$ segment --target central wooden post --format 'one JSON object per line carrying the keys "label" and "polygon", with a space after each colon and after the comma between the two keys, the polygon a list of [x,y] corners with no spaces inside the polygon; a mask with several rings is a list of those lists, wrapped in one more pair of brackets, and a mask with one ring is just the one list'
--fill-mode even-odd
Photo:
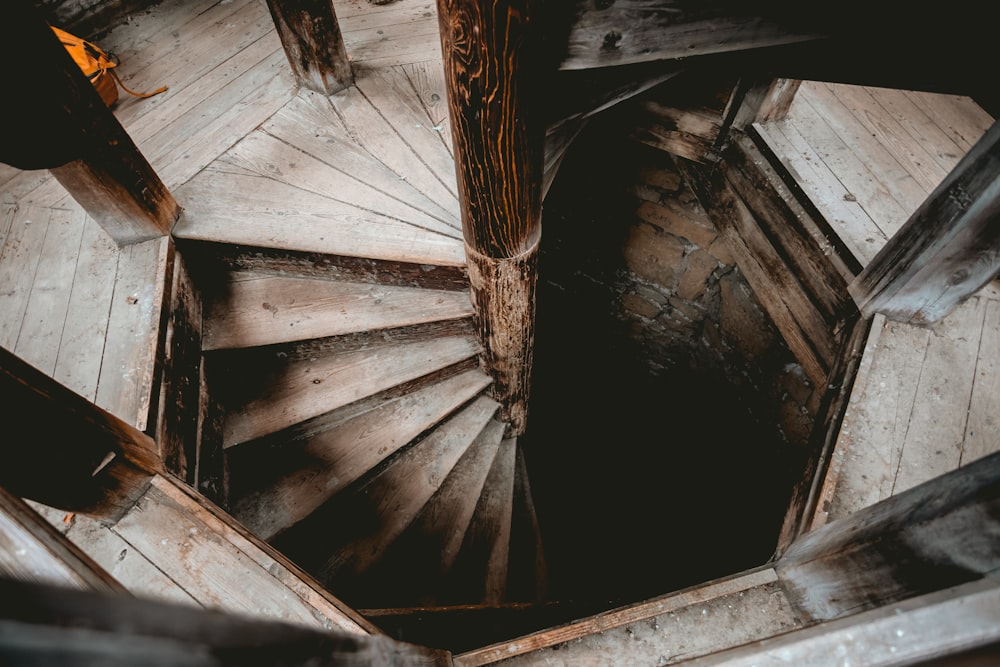
{"label": "central wooden post", "polygon": [[502,415],[508,425],[508,436],[521,435],[525,430],[534,338],[535,292],[540,224],[544,129],[534,106],[540,98],[534,93],[543,61],[536,56],[531,0],[437,0],[462,215],[473,303],[487,371],[494,377],[493,396],[502,404]]}

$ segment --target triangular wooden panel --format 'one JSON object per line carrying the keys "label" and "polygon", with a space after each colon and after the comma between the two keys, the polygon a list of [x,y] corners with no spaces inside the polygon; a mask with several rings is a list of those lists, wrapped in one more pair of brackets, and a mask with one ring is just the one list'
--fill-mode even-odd
{"label": "triangular wooden panel", "polygon": [[[323,432],[301,440],[272,447],[239,447],[232,450],[229,467],[234,497],[231,501],[231,512],[260,538],[268,540],[281,531],[303,519],[336,494],[472,398],[489,384],[491,378],[474,369],[390,401]],[[249,490],[237,496],[239,487]],[[248,483],[257,487],[248,489]]]}

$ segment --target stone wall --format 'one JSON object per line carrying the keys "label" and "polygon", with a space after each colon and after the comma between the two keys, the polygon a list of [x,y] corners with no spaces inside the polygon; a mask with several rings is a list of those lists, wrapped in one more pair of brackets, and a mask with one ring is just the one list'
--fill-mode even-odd
{"label": "stone wall", "polygon": [[760,304],[758,295],[747,285],[726,246],[690,189],[682,180],[670,156],[636,146],[634,182],[627,187],[632,199],[632,216],[624,221],[628,228],[623,247],[624,270],[619,275],[621,295],[618,317],[628,323],[630,335],[638,343],[650,371],[657,374],[677,365],[718,371],[762,400],[754,407],[760,419],[773,419],[790,443],[803,443],[808,437],[821,394],[813,389]]}

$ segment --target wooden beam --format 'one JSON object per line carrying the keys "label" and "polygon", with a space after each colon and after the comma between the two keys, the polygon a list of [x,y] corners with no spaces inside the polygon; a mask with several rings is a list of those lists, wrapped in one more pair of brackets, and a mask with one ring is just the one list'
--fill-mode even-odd
{"label": "wooden beam", "polygon": [[681,0],[615,0],[600,2],[577,0],[574,19],[569,31],[566,54],[560,65],[560,69],[583,69],[662,60],[671,60],[731,51],[741,51],[816,39],[823,33],[797,22],[783,20],[783,13],[774,10],[772,2],[750,3],[735,3],[724,0],[705,2],[685,2]]}
{"label": "wooden beam", "polygon": [[723,664],[729,667],[757,667],[769,665],[796,665],[802,667],[821,667],[835,662],[844,665],[890,665],[917,664],[973,667],[997,664],[1000,654],[997,644],[1000,640],[1000,586],[995,580],[982,580],[817,626],[792,631],[782,635],[679,664],[689,667],[705,667]]}
{"label": "wooden beam", "polygon": [[333,4],[330,0],[267,0],[269,8],[290,65],[300,85],[323,94],[330,95],[353,84],[353,74]]}
{"label": "wooden beam", "polygon": [[534,299],[540,231],[544,128],[535,103],[540,100],[536,85],[541,80],[533,27],[533,0],[497,4],[483,0],[437,0],[462,217],[472,292],[487,370],[496,379],[491,391],[502,406],[502,416],[509,426],[508,436],[524,433],[534,335]]}
{"label": "wooden beam", "polygon": [[0,132],[0,160],[23,169],[49,168],[55,177],[120,246],[167,235],[180,212],[178,204],[39,13],[27,0],[5,4],[0,22],[0,37],[12,50],[31,60],[32,66],[12,68],[8,80],[9,90],[25,91],[16,104],[8,105],[4,127]]}
{"label": "wooden beam", "polygon": [[815,530],[796,541],[774,566],[796,606],[815,620],[830,620],[990,576],[1000,567],[1000,453],[995,453]]}
{"label": "wooden beam", "polygon": [[893,320],[919,324],[931,324],[941,320],[1000,273],[1000,124],[994,124],[851,284],[849,289],[861,312],[868,318],[878,312]]}
{"label": "wooden beam", "polygon": [[384,635],[357,635],[337,629],[325,630],[222,613],[195,607],[4,580],[0,580],[0,660],[5,664],[96,664],[120,666],[139,664],[232,666],[252,664],[313,665],[398,665],[402,667],[446,667],[452,663],[448,652],[396,641]]}
{"label": "wooden beam", "polygon": [[0,484],[18,496],[32,499],[54,507],[112,518],[120,515],[144,492],[152,472],[162,470],[155,443],[148,436],[66,388],[5,350],[0,349],[0,395],[4,396],[0,416],[5,424],[17,429],[22,435],[5,437],[3,449],[4,465],[0,467]]}

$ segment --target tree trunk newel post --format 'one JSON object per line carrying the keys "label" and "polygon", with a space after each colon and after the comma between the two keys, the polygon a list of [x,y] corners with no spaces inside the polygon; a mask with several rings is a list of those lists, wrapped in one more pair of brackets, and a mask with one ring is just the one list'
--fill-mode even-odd
{"label": "tree trunk newel post", "polygon": [[537,56],[533,22],[533,0],[494,1],[488,0],[437,0],[443,55],[454,144],[463,230],[477,330],[484,349],[483,361],[494,381],[491,391],[500,404],[509,437],[525,433],[534,340],[535,294],[541,214],[541,188],[543,168],[544,127],[534,105],[539,98],[535,93],[541,61]]}

